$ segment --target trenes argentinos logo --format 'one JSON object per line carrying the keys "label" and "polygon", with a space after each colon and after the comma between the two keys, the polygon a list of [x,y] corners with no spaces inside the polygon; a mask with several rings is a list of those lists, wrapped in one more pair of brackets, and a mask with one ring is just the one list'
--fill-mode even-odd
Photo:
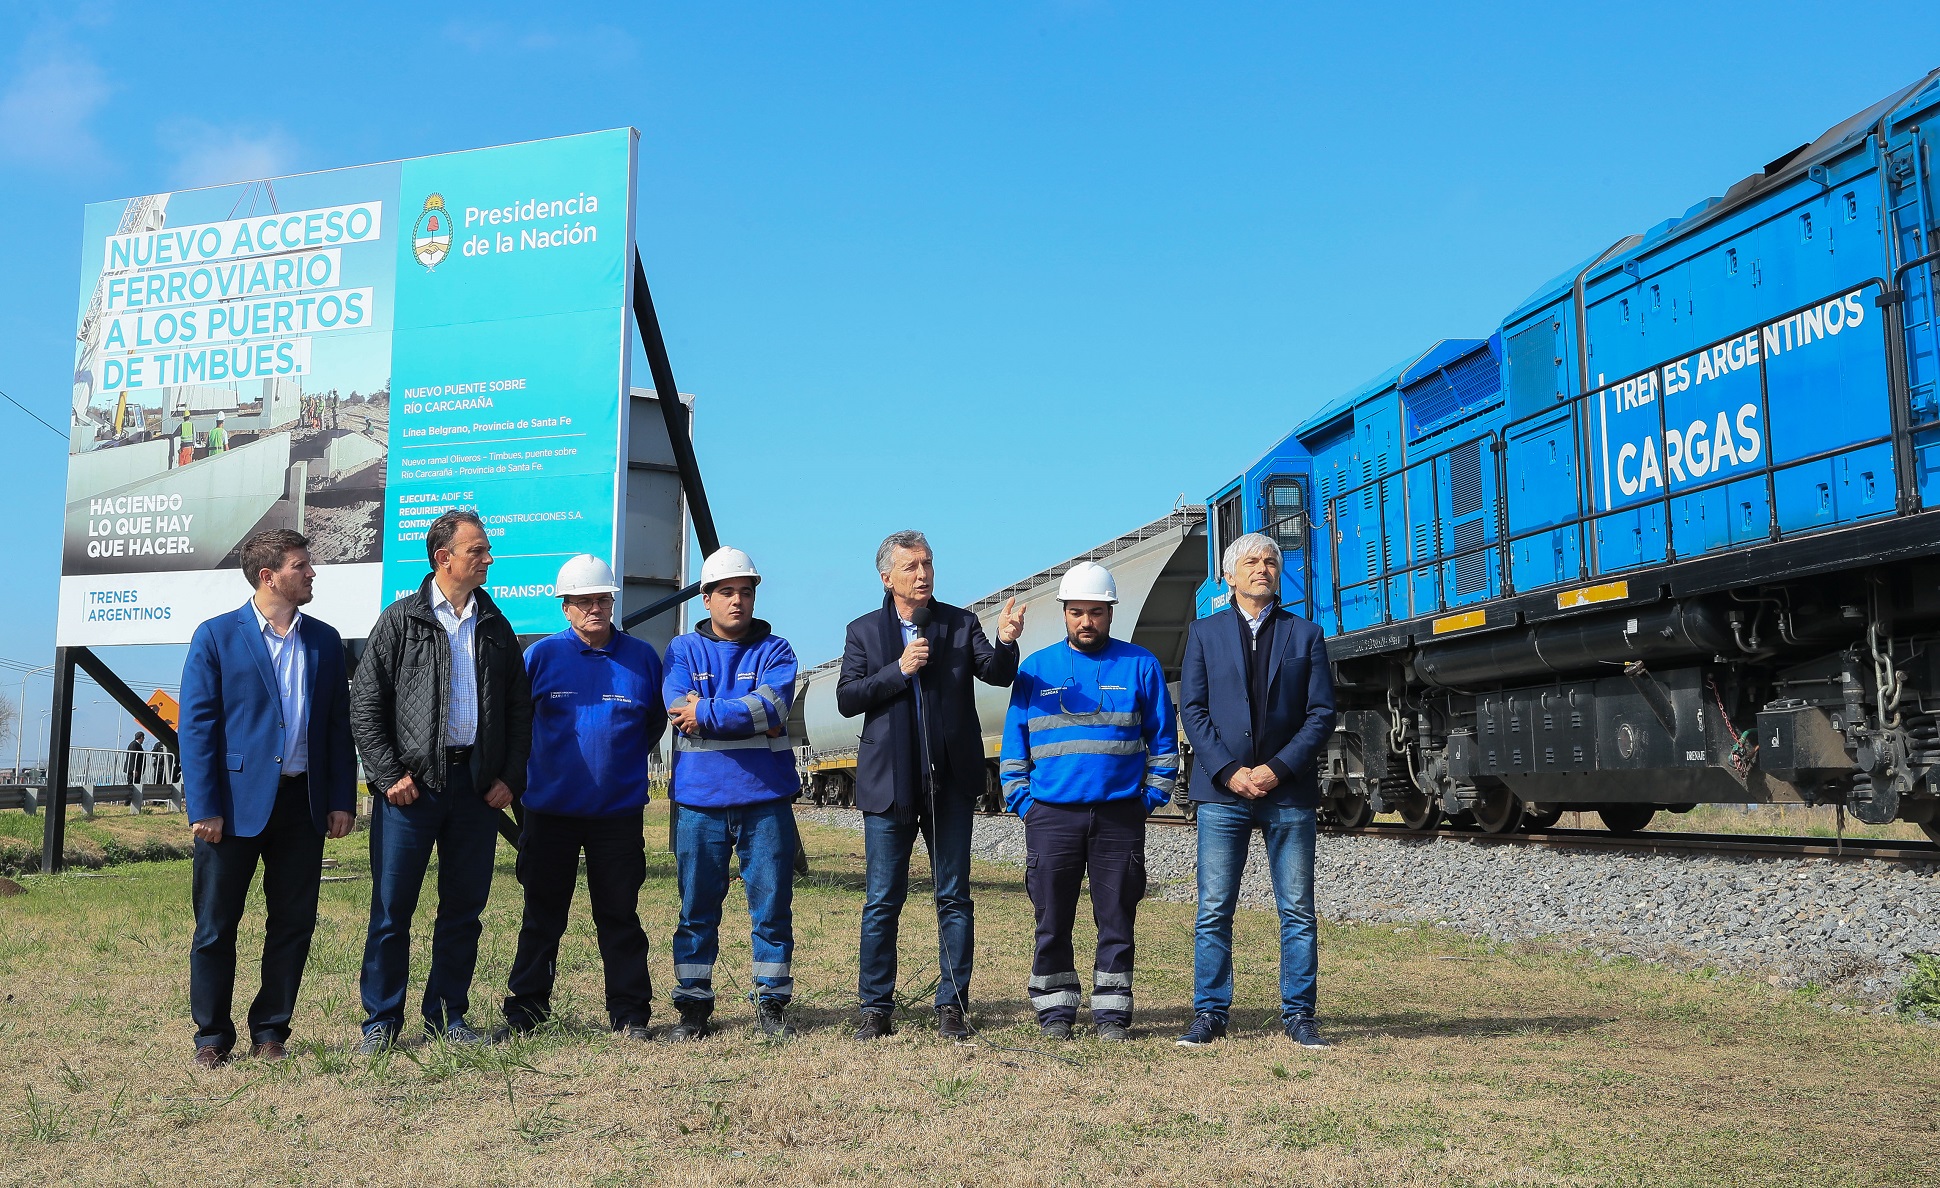
{"label": "trenes argentinos logo", "polygon": [[413,252],[416,259],[427,271],[431,271],[449,255],[452,241],[451,221],[441,194],[433,193],[427,196],[413,231]]}

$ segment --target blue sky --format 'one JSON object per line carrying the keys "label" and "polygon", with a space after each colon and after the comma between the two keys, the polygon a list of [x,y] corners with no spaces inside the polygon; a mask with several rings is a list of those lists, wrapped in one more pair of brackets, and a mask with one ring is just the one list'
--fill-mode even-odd
{"label": "blue sky", "polygon": [[[640,242],[681,388],[699,394],[698,449],[724,539],[749,550],[766,573],[760,609],[812,664],[837,651],[844,622],[877,602],[873,546],[890,529],[921,527],[937,545],[940,595],[963,602],[1208,493],[1319,403],[1441,337],[1486,335],[1508,308],[1570,263],[1707,196],[1939,64],[1940,43],[1905,31],[1910,7],[1811,3],[1456,6],[1037,3],[962,5],[308,5],[9,3],[0,9],[0,389],[58,426],[68,394],[84,203],[152,191],[378,161],[626,124],[641,128]],[[51,657],[65,455],[60,438],[0,401],[6,514],[0,516],[0,658],[38,665]],[[173,649],[120,649],[107,658],[144,690],[180,679]],[[84,689],[80,738],[103,743],[125,728]],[[40,679],[28,686],[29,743],[48,692]]]}

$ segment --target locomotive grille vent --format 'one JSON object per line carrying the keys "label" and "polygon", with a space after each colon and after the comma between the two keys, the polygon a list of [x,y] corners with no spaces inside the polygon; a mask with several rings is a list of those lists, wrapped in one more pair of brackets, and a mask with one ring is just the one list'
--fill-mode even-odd
{"label": "locomotive grille vent", "polygon": [[[1455,562],[1456,592],[1458,596],[1476,593],[1486,590],[1488,586],[1487,569],[1487,554],[1483,552],[1471,552],[1457,558]],[[1454,545],[1458,553],[1464,550],[1481,548],[1485,541],[1484,520],[1476,519],[1454,526]]]}
{"label": "locomotive grille vent", "polygon": [[1480,441],[1471,441],[1455,448],[1450,454],[1449,467],[1452,502],[1451,515],[1458,518],[1479,511],[1483,505]]}

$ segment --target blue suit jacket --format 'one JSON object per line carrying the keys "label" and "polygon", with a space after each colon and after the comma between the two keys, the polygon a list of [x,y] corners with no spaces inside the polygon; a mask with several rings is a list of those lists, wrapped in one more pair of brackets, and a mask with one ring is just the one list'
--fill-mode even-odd
{"label": "blue suit jacket", "polygon": [[[202,622],[193,636],[184,669],[178,734],[183,785],[190,821],[222,816],[225,836],[252,837],[263,832],[273,811],[282,770],[283,714],[270,659],[251,605]],[[335,629],[306,614],[300,620],[300,638],[305,651],[308,717],[308,770],[312,820],[319,832],[325,831],[329,811],[355,811],[356,764],[349,722],[349,701],[341,638]]]}
{"label": "blue suit jacket", "polygon": [[1253,738],[1246,655],[1241,641],[1245,627],[1237,610],[1231,607],[1190,624],[1181,677],[1180,716],[1194,755],[1189,784],[1192,801],[1236,804],[1242,800],[1215,778],[1231,766],[1273,766],[1281,781],[1266,800],[1314,808],[1320,799],[1316,759],[1336,720],[1332,679],[1323,634],[1314,623],[1276,606],[1272,612],[1274,630],[1268,655],[1269,679],[1261,738]]}

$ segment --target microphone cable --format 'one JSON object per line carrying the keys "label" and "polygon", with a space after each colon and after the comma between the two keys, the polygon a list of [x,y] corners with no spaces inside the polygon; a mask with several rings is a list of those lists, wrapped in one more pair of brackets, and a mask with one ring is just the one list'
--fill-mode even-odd
{"label": "microphone cable", "polygon": [[[940,818],[938,814],[935,773],[929,746],[926,715],[923,709],[923,684],[918,667],[911,675],[916,705],[922,780],[929,811],[930,828],[926,839],[934,892],[937,875],[937,850],[940,839]],[[1003,1045],[989,1039],[970,1021],[968,1005],[950,953],[950,946],[942,940],[942,920],[938,918],[940,974],[947,979],[952,1001],[957,1004],[965,1026],[975,1041],[997,1051],[1038,1056],[1062,1062],[1076,1068],[1084,1068],[1083,1063],[1077,1059],[1041,1049]],[[932,616],[930,603],[912,609],[910,623],[917,628],[917,638],[927,639],[926,631]],[[970,872],[964,871],[966,895]]]}

